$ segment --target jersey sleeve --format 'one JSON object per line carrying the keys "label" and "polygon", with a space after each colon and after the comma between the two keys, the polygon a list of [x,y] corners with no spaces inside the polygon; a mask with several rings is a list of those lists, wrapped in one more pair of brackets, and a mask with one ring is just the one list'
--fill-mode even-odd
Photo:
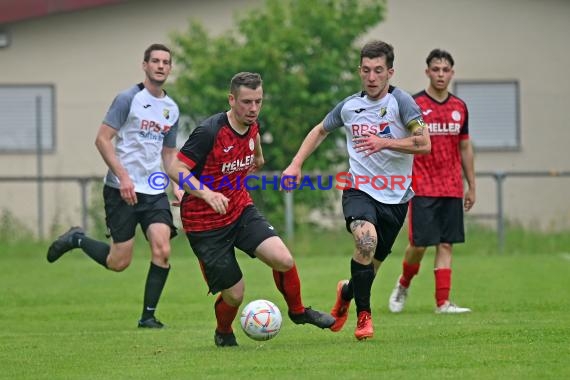
{"label": "jersey sleeve", "polygon": [[412,129],[417,125],[421,126],[425,125],[422,117],[421,112],[419,107],[411,95],[400,89],[396,88],[393,93],[393,95],[396,99],[398,103],[399,110],[400,116],[402,122],[407,128]]}
{"label": "jersey sleeve", "polygon": [[193,163],[192,167],[197,166],[202,166],[204,163],[209,153],[213,148],[215,136],[213,132],[213,128],[209,128],[204,125],[200,125],[195,129],[194,129],[178,154],[179,159],[188,164]]}
{"label": "jersey sleeve", "polygon": [[323,122],[323,126],[326,131],[329,132],[335,129],[342,127],[344,123],[342,119],[341,112],[343,107],[346,102],[350,97],[347,97],[342,101],[337,104],[326,116]]}
{"label": "jersey sleeve", "polygon": [[461,128],[459,135],[461,140],[468,139],[469,139],[469,114],[468,109],[465,103],[463,103],[465,111],[464,114],[464,122]]}
{"label": "jersey sleeve", "polygon": [[164,137],[163,146],[170,148],[174,148],[176,147],[176,143],[178,130],[178,123],[179,119],[177,119],[170,129],[165,135]]}
{"label": "jersey sleeve", "polygon": [[121,128],[126,122],[130,111],[132,101],[136,92],[130,91],[132,90],[128,90],[118,94],[113,101],[105,117],[104,118],[103,123],[117,130]]}

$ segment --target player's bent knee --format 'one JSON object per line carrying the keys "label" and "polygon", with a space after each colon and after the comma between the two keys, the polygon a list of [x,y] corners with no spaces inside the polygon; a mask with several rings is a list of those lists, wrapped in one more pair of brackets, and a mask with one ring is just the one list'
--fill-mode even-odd
{"label": "player's bent knee", "polygon": [[283,267],[283,271],[287,271],[293,268],[295,264],[295,262],[292,256],[290,254],[282,263]]}
{"label": "player's bent knee", "polygon": [[222,297],[226,303],[232,306],[236,307],[241,305],[243,301],[244,294],[243,287],[236,287],[238,288],[231,287],[233,288],[226,289],[222,291]]}
{"label": "player's bent knee", "polygon": [[368,258],[371,262],[376,250],[376,244],[374,243],[368,243],[366,244],[357,244],[356,248],[357,250],[357,256],[364,258]]}
{"label": "player's bent knee", "polygon": [[152,255],[152,260],[153,262],[162,264],[166,267],[168,265],[170,256],[170,252],[168,251],[166,252],[153,252]]}
{"label": "player's bent knee", "polygon": [[169,242],[164,242],[166,243],[152,244],[151,247],[151,251],[153,255],[154,256],[167,257],[167,259],[170,255],[170,251],[171,251]]}
{"label": "player's bent knee", "polygon": [[129,264],[130,266],[130,261],[122,261],[116,262],[110,261],[112,262],[107,262],[107,268],[110,270],[117,272],[121,272],[128,268]]}
{"label": "player's bent knee", "polygon": [[228,299],[224,299],[226,302],[227,303],[233,306],[237,307],[241,305],[243,301],[243,294],[241,295],[234,295],[232,294]]}
{"label": "player's bent knee", "polygon": [[425,246],[410,246],[409,249],[409,254],[414,257],[417,258],[422,258],[427,249],[427,247]]}
{"label": "player's bent knee", "polygon": [[377,246],[377,238],[375,237],[359,237],[355,239],[355,243],[356,249],[364,255],[370,254],[370,253],[374,254],[375,251]]}
{"label": "player's bent knee", "polygon": [[285,272],[293,268],[295,264],[294,258],[288,248],[284,245],[276,252],[278,252],[274,259],[275,265],[273,265],[274,269],[281,272]]}

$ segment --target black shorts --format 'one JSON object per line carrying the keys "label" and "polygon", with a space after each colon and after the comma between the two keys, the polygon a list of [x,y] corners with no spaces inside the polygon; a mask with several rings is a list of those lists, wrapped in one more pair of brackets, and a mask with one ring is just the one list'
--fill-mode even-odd
{"label": "black shorts", "polygon": [[140,224],[142,230],[146,238],[146,232],[149,225],[155,223],[162,223],[168,225],[171,230],[171,239],[177,234],[174,224],[169,202],[166,193],[151,195],[136,192],[138,203],[133,206],[128,205],[122,198],[118,189],[105,185],[103,189],[103,195],[105,207],[106,221],[109,236],[113,238],[113,242],[118,243],[127,241],[134,237],[137,224]]}
{"label": "black shorts", "polygon": [[463,215],[463,201],[461,198],[441,197],[430,197],[416,196],[410,201],[409,230],[409,240],[412,245],[422,247],[433,246],[442,243],[461,243],[465,241]]}
{"label": "black shorts", "polygon": [[270,237],[277,236],[275,229],[255,207],[251,205],[246,207],[238,219],[228,226],[214,230],[199,232],[187,232],[187,237],[194,253],[200,262],[201,268],[209,289],[212,294],[231,287],[237,283],[243,276],[235,255],[235,248],[240,249],[251,257],[255,257],[254,252],[261,243]]}
{"label": "black shorts", "polygon": [[346,223],[347,230],[351,233],[350,224],[356,220],[364,220],[373,224],[376,230],[378,241],[375,253],[374,258],[380,261],[384,261],[387,256],[391,253],[392,247],[405,219],[408,207],[407,203],[399,204],[385,204],[378,201],[362,191],[354,189],[348,189],[343,191],[342,201],[343,211]]}

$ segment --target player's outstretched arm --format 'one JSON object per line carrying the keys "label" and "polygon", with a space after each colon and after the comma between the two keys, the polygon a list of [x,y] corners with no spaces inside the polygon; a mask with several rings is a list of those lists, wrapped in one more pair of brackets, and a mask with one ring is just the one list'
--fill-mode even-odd
{"label": "player's outstretched arm", "polygon": [[316,149],[324,140],[328,136],[329,132],[324,129],[323,122],[320,122],[308,133],[288,167],[283,171],[281,176],[283,182],[283,178],[294,178],[296,183],[299,183],[301,178],[301,173],[302,167],[305,161]]}

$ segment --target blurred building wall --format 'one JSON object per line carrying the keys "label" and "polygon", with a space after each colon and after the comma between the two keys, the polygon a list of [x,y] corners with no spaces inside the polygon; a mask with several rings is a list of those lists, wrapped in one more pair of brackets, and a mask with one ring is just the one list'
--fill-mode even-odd
{"label": "blurred building wall", "polygon": [[[360,43],[375,37],[393,43],[396,52],[394,84],[412,93],[425,88],[427,80],[424,74],[426,56],[432,48],[439,47],[450,51],[455,59],[456,80],[518,80],[520,89],[521,148],[515,151],[484,151],[476,153],[476,171],[570,170],[570,154],[567,146],[570,136],[565,109],[570,102],[570,77],[567,73],[570,62],[566,39],[570,34],[570,2],[551,0],[540,2],[529,0],[482,0],[477,2],[462,0],[431,0],[420,2],[409,0],[389,0],[386,20],[371,30]],[[213,35],[231,29],[236,15],[253,12],[263,0],[171,0],[155,1],[139,0],[9,23],[0,26],[10,37],[10,46],[0,49],[0,85],[17,84],[53,84],[55,88],[56,150],[44,156],[44,175],[104,176],[106,168],[94,146],[94,137],[106,111],[116,93],[144,79],[141,67],[143,50],[152,42],[170,43],[170,31],[184,31],[190,18],[201,21]],[[505,212],[507,217],[526,225],[558,229],[570,228],[570,204],[563,189],[570,185],[568,177],[560,179],[508,179],[505,183]],[[46,225],[79,223],[79,187],[68,183],[45,185]],[[37,219],[35,184],[1,184],[0,209],[8,209],[34,227]],[[0,176],[36,175],[36,158],[34,154],[0,154]],[[473,213],[494,213],[496,205],[494,181],[482,178],[478,183],[478,201]]]}

